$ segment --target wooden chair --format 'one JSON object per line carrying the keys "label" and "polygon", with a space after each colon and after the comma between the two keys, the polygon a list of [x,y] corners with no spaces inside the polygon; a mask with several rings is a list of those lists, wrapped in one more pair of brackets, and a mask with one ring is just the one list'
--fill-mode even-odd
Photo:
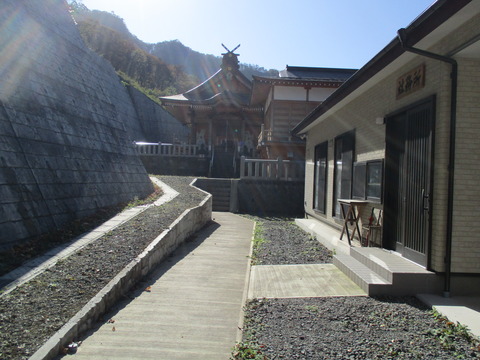
{"label": "wooden chair", "polygon": [[372,207],[371,213],[368,224],[362,226],[362,246],[374,246],[383,247],[381,234],[383,218],[383,210],[378,208]]}

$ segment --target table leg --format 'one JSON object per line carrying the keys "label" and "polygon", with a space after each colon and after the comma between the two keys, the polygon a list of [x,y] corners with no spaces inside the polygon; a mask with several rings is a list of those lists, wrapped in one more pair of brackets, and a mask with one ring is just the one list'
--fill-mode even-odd
{"label": "table leg", "polygon": [[344,234],[346,229],[347,229],[347,235],[348,237],[347,221],[347,217],[345,211],[344,206],[341,202],[340,204],[341,212],[344,220],[344,224],[342,230],[340,238],[341,241],[342,239]]}
{"label": "table leg", "polygon": [[345,222],[347,237],[349,246],[351,246],[351,239],[352,239],[355,232],[355,226],[353,229],[352,234],[349,233],[348,224],[352,219],[351,216],[353,216],[353,220],[355,217],[354,206],[350,205],[347,212],[346,222]]}
{"label": "table leg", "polygon": [[[359,236],[360,241],[361,243],[361,233],[358,225],[360,212],[358,208],[355,215],[355,225],[357,232]],[[352,239],[353,237],[355,235],[352,235]],[[355,213],[355,210],[354,211]],[[354,230],[355,232],[355,229]]]}

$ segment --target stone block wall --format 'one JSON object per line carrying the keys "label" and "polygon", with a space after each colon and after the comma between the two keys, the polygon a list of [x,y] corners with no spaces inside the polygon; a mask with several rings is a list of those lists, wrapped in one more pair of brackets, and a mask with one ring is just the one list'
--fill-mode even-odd
{"label": "stone block wall", "polygon": [[132,142],[143,132],[128,92],[121,83],[110,64],[86,48],[63,0],[2,0],[0,15],[0,138],[0,248],[7,248],[21,241],[59,227],[74,219],[93,213],[100,208],[146,195],[152,191],[152,185],[142,164],[135,154]]}
{"label": "stone block wall", "polygon": [[135,139],[136,141],[171,143],[188,143],[188,139],[189,131],[188,127],[182,124],[158,104],[154,102],[142,93],[129,85],[128,90],[137,114],[141,128],[143,132],[142,136]]}

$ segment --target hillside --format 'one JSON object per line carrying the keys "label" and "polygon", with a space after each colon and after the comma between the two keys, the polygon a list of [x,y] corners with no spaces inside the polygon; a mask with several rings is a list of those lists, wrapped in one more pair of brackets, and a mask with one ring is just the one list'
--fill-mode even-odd
{"label": "hillside", "polygon": [[[130,32],[121,18],[112,13],[88,9],[85,5],[76,1],[71,1],[72,14],[87,45],[93,50],[111,62],[115,69],[127,82],[138,83],[138,87],[153,97],[183,92],[195,86],[215,73],[220,67],[222,57],[200,53],[185,46],[178,40],[166,41],[153,44],[144,43]],[[249,78],[253,75],[273,76],[278,74],[277,70],[267,70],[256,65],[240,63],[241,71]]]}
{"label": "hillside", "polygon": [[90,11],[84,7],[76,6],[76,3],[72,3],[72,14],[77,23],[77,26],[84,41],[88,47],[109,61],[123,80],[155,99],[162,95],[170,95],[187,90],[198,84],[198,79],[184,72],[180,66],[167,64],[159,58],[148,53],[140,47],[141,42],[130,33],[121,19],[112,14],[98,11]]}
{"label": "hillside", "polygon": [[[178,40],[172,40],[151,44],[145,44],[144,49],[150,53],[162,59],[166,62],[170,64],[180,65],[188,73],[195,76],[202,81],[214,74],[220,67],[222,61],[221,57],[202,53],[195,51],[184,45]],[[250,78],[254,75],[267,76],[277,76],[279,71],[272,69],[268,70],[257,65],[240,63],[240,69],[244,75]],[[219,44],[219,51],[223,48]]]}

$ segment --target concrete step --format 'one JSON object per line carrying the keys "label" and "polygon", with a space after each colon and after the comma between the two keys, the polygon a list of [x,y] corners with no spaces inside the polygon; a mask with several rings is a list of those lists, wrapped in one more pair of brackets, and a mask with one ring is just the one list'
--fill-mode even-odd
{"label": "concrete step", "polygon": [[212,210],[215,211],[224,212],[228,212],[230,209],[230,205],[229,203],[221,202],[217,202],[213,201],[212,204]]}
{"label": "concrete step", "polygon": [[391,289],[392,283],[385,279],[353,257],[348,255],[339,254],[334,256],[333,263],[336,266],[364,291],[370,296],[387,294],[389,289]]}
{"label": "concrete step", "polygon": [[387,263],[384,254],[376,252],[374,248],[351,248],[350,255],[355,259],[370,269],[389,282],[393,282],[393,271],[391,270],[390,263]]}
{"label": "concrete step", "polygon": [[198,179],[195,185],[211,194],[212,194],[212,210],[226,212],[230,211],[231,193],[231,187],[232,181],[229,179]]}
{"label": "concrete step", "polygon": [[414,295],[418,293],[435,291],[441,287],[439,278],[433,273],[393,252],[379,248],[368,248],[352,247],[350,250],[350,256],[346,255],[338,255],[334,263],[351,278],[355,282],[370,295],[393,295],[397,296],[408,295]]}

